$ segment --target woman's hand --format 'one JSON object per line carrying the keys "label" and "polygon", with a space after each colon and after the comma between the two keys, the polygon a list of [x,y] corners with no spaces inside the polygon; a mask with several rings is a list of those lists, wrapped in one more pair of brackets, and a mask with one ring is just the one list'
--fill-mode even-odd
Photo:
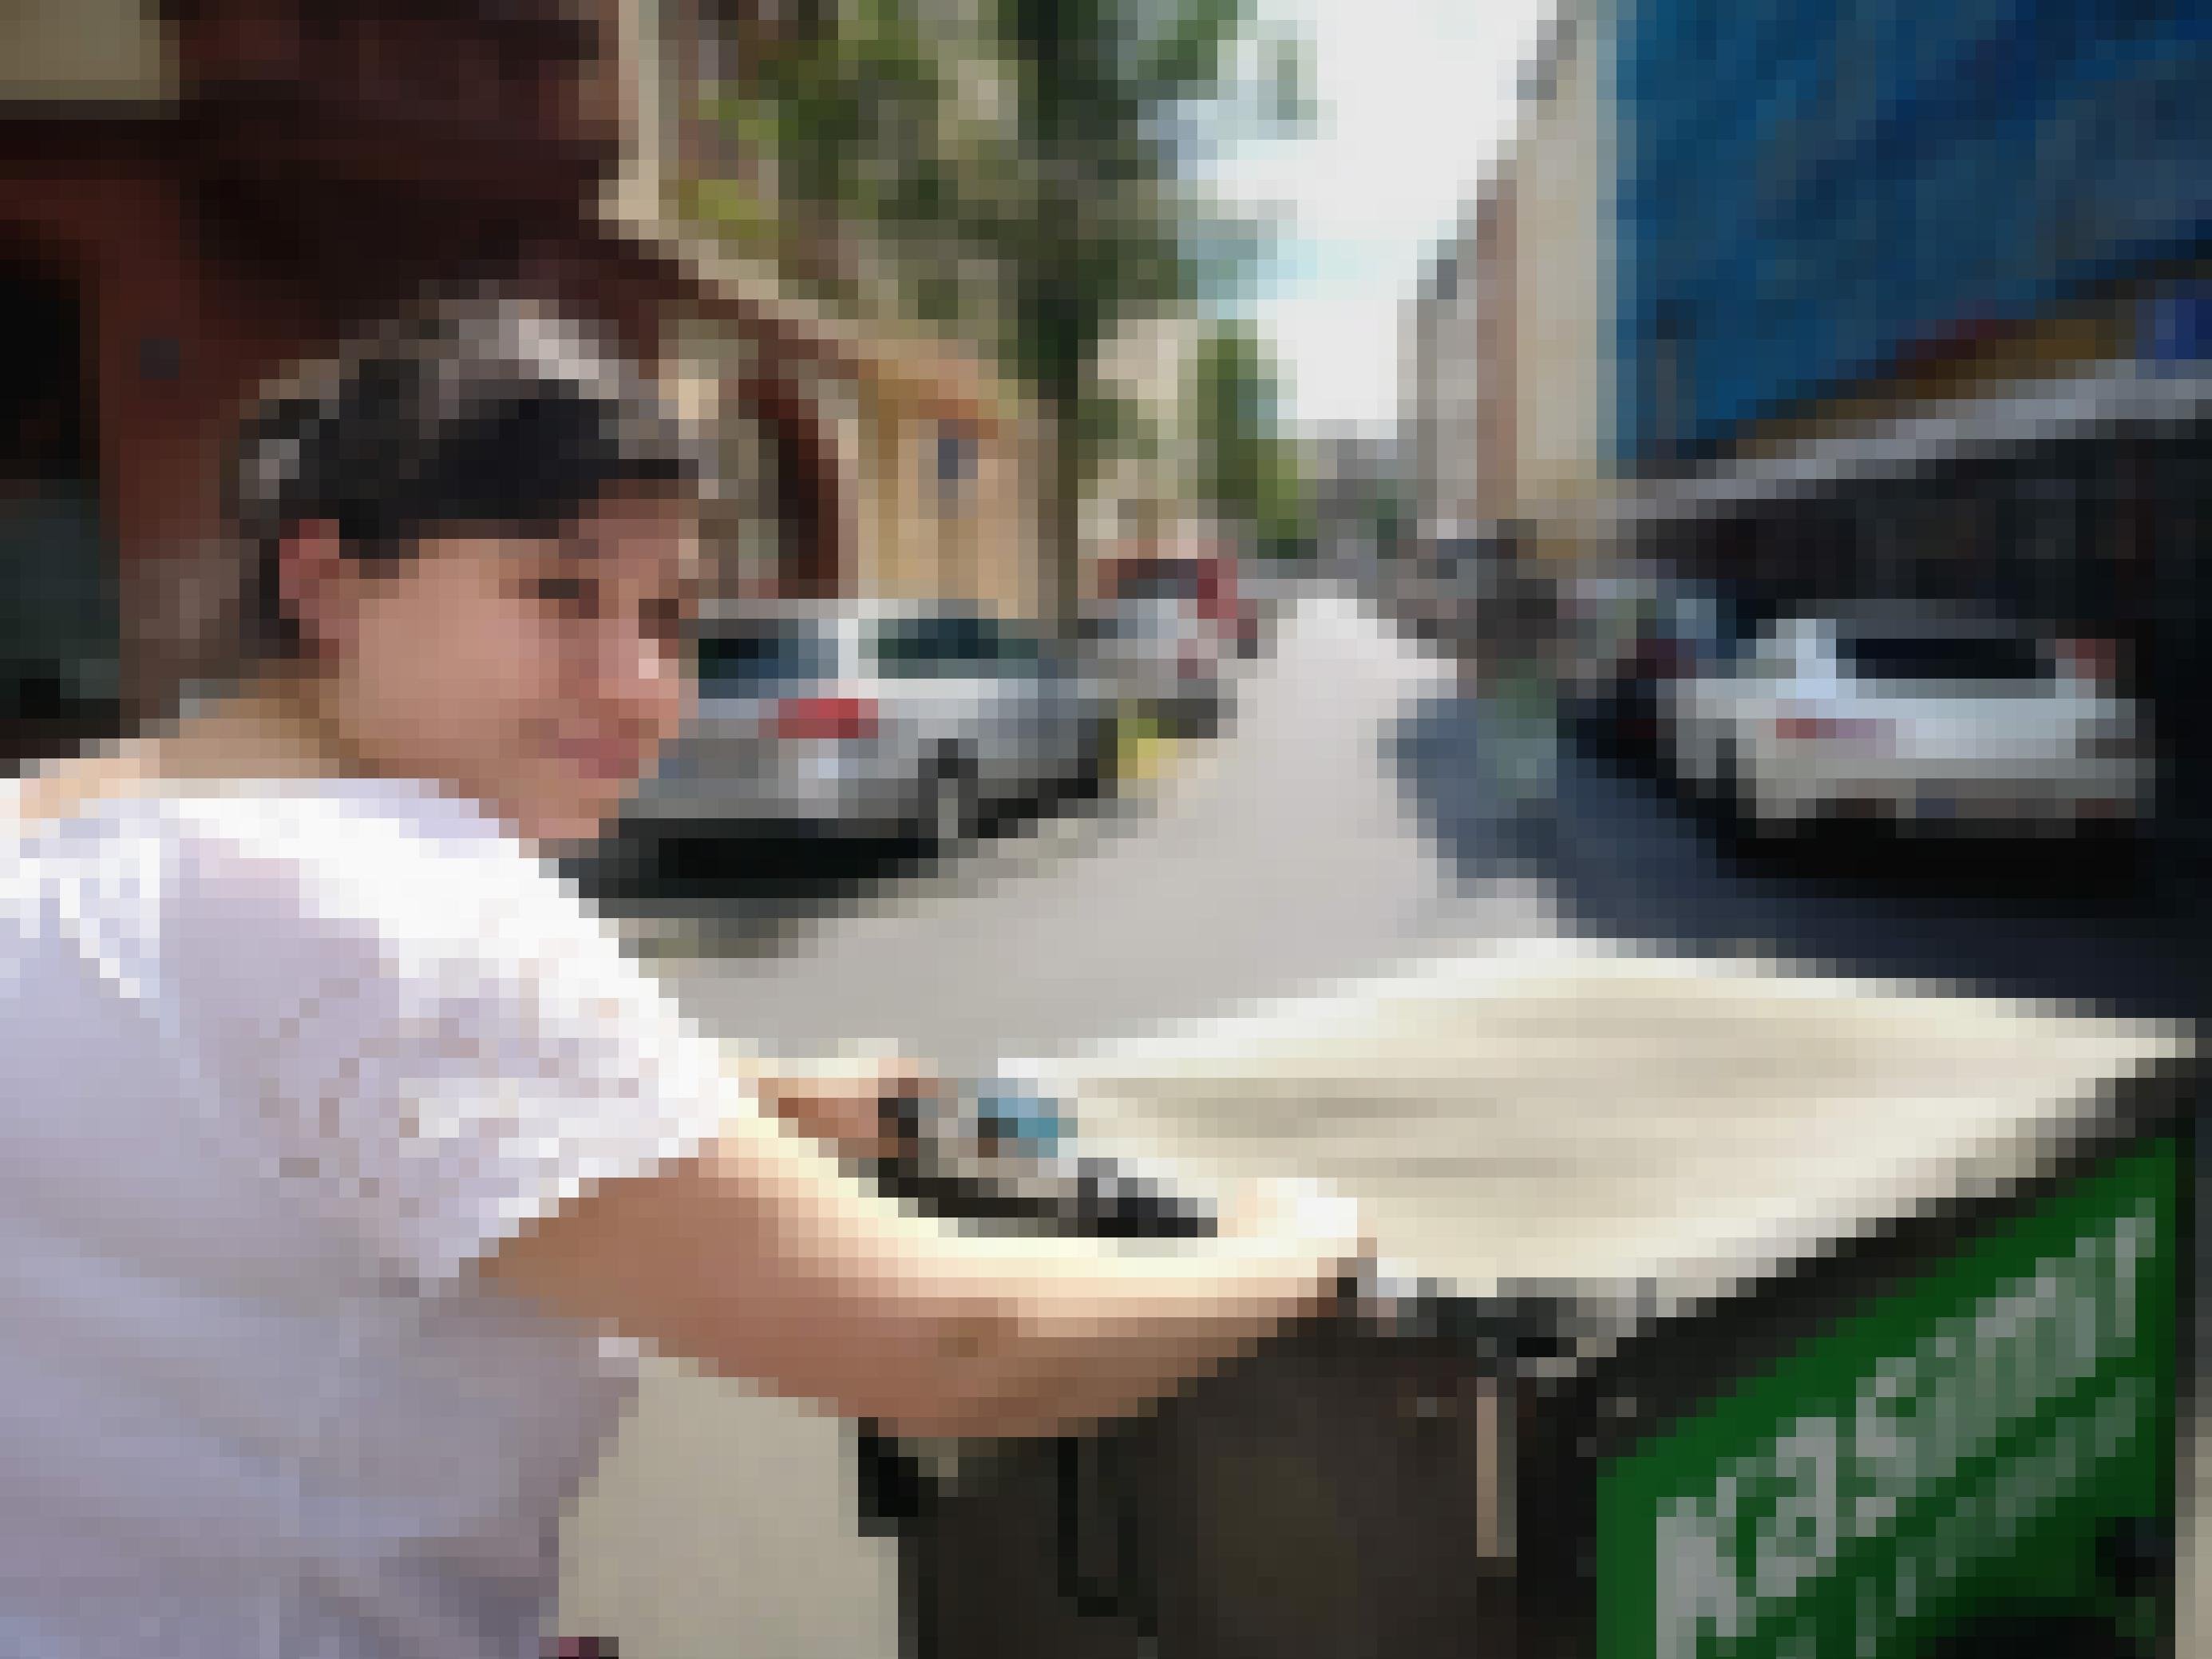
{"label": "woman's hand", "polygon": [[1375,1242],[1357,1202],[1316,1181],[1269,1177],[1249,1184],[1222,1212],[1217,1231],[1223,1238],[1304,1248],[1338,1265],[1338,1287],[1354,1281],[1376,1259]]}
{"label": "woman's hand", "polygon": [[963,1232],[877,1195],[811,1142],[872,1155],[890,1139],[878,1120],[884,1100],[908,1089],[942,1087],[926,1067],[883,1060],[788,1068],[738,1065],[731,1067],[770,1109],[735,1109],[724,1133],[700,1153],[637,1179],[611,1183],[499,1247],[482,1270],[500,1286],[575,1320],[610,1326],[662,1352],[915,1437],[1056,1435],[1134,1410],[1251,1351],[1284,1325],[1330,1310],[1369,1250],[1358,1206],[1309,1182],[1262,1182],[1227,1208],[1220,1237],[1131,1250],[1084,1239]]}
{"label": "woman's hand", "polygon": [[945,1085],[932,1067],[902,1057],[759,1065],[751,1076],[763,1109],[846,1160],[880,1159],[895,1156],[899,1149],[886,1109],[890,1103],[903,1097],[937,1095]]}

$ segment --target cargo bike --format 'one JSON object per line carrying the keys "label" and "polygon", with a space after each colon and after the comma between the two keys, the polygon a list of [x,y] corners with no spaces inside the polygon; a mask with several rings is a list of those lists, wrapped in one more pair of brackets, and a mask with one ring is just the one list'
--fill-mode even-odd
{"label": "cargo bike", "polygon": [[1075,1060],[1035,1066],[902,1122],[903,1155],[880,1174],[894,1191],[965,1224],[1060,1228],[1159,1248],[1210,1224],[1201,1177],[1209,1168],[1321,1172],[1356,1193],[1425,1277],[1376,1268],[1338,1307],[1142,1415],[1076,1440],[944,1446],[864,1438],[863,1512],[897,1534],[910,1659],[1053,1655],[1075,1659],[1413,1659],[1466,1653],[1529,1659],[1853,1659],[2006,1654],[2149,1659],[2212,1650],[2176,1608],[2195,1333],[2202,1073],[2181,1030],[1737,964],[1666,961],[1571,946],[1453,963]]}

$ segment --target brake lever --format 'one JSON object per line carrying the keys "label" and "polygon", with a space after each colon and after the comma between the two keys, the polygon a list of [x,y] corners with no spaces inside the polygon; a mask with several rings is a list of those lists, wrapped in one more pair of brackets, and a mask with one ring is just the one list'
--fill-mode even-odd
{"label": "brake lever", "polygon": [[961,1219],[1020,1218],[1077,1236],[1108,1238],[1202,1237],[1215,1232],[1215,1215],[1211,1205],[1147,1169],[1077,1149],[1066,1119],[1052,1102],[1010,1089],[985,1089],[945,1101],[911,1091],[885,1097],[880,1110],[890,1155],[875,1168],[878,1180],[886,1189]]}

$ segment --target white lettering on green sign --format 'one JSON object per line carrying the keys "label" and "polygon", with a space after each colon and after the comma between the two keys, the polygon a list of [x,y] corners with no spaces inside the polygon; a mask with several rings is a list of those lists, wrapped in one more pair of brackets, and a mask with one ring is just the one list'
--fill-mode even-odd
{"label": "white lettering on green sign", "polygon": [[[1757,1635],[1783,1655],[1810,1642],[1810,1628],[1796,1629],[1797,1605],[1861,1540],[1889,1536],[1939,1493],[1949,1502],[1899,1554],[1886,1583],[1857,1585],[1856,1651],[1870,1656],[1900,1621],[1911,1619],[1923,1584],[1933,1591],[1972,1560],[2006,1544],[2027,1516],[2049,1511],[2083,1473],[2135,1439],[2156,1404],[2142,1378],[2124,1378],[2100,1400],[2074,1401],[2092,1378],[2112,1376],[2137,1349],[2139,1269],[2158,1244],[2159,1212],[2147,1202],[2078,1239],[2070,1254],[2049,1255],[1930,1330],[1910,1349],[1875,1363],[1845,1408],[1797,1417],[1753,1451],[1725,1462],[1705,1493],[1679,1497],[1656,1518],[1658,1659],[1691,1659]],[[2039,1430],[1994,1476],[1979,1484],[1960,1479],[1963,1468],[2033,1419]]]}

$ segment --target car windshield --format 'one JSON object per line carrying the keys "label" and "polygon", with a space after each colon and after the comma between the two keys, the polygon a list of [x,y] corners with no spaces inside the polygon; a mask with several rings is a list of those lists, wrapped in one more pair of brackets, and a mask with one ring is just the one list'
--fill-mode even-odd
{"label": "car windshield", "polygon": [[836,663],[834,643],[826,627],[811,620],[790,620],[712,630],[701,637],[696,653],[700,688],[702,696],[740,698],[776,695],[794,685],[834,678]]}
{"label": "car windshield", "polygon": [[1115,585],[1115,598],[1127,600],[1188,599],[1200,597],[1201,583],[1196,571],[1187,568],[1167,567],[1131,572],[1122,576]]}
{"label": "car windshield", "polygon": [[1033,671],[1044,664],[1042,642],[984,616],[958,612],[894,618],[877,626],[871,642],[871,654],[879,672],[889,678],[921,678],[1005,674]]}
{"label": "car windshield", "polygon": [[2002,634],[1856,633],[1844,636],[1839,647],[1842,660],[1857,677],[1876,682],[2016,686],[2042,684],[2054,677],[2052,660],[2032,637]]}
{"label": "car windshield", "polygon": [[1176,637],[1189,631],[1186,609],[1180,602],[1127,601],[1086,620],[1082,628],[1085,636],[1094,640],[1158,640]]}

